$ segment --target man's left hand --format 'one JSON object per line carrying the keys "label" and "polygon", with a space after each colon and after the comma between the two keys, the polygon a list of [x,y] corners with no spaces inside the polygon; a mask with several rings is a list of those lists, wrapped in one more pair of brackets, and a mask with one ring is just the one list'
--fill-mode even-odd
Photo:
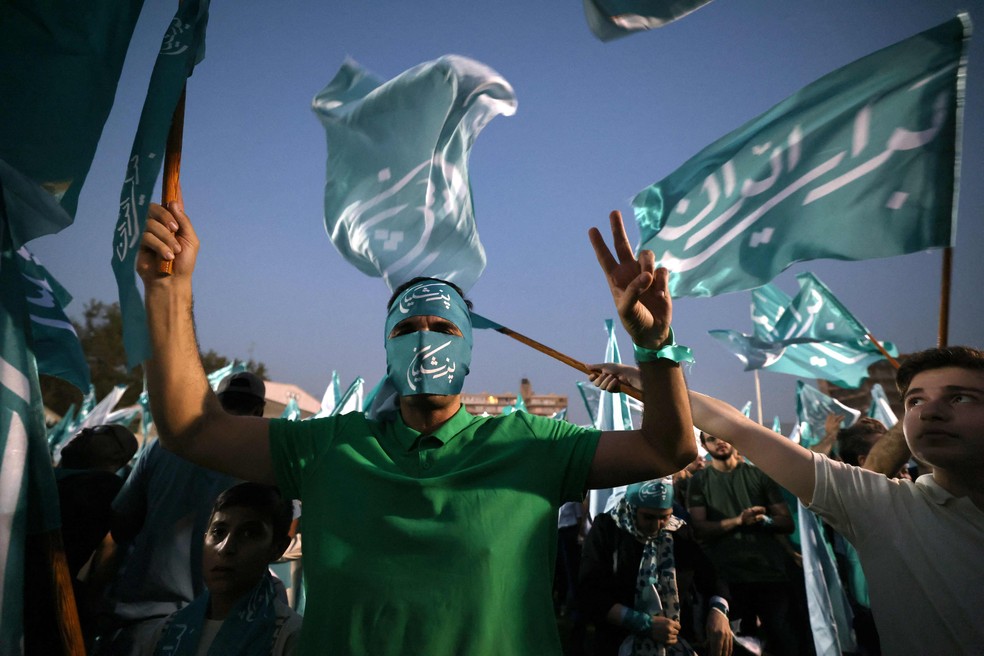
{"label": "man's left hand", "polygon": [[618,211],[613,211],[610,216],[613,244],[618,260],[611,252],[597,228],[590,229],[589,235],[599,263],[605,274],[618,312],[623,325],[635,344],[650,349],[658,349],[667,341],[672,317],[672,304],[668,288],[669,273],[665,268],[655,268],[655,257],[652,251],[644,250],[635,258],[624,228],[621,215]]}
{"label": "man's left hand", "polygon": [[706,633],[708,650],[707,652],[708,656],[731,656],[733,648],[733,641],[731,629],[728,619],[724,614],[715,610],[710,610],[708,614],[706,625]]}

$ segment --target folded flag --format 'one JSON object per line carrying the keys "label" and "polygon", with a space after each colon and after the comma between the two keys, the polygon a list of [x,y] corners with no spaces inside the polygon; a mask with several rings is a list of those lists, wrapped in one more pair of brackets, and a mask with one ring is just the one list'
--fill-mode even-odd
{"label": "folded flag", "polygon": [[797,385],[796,400],[797,416],[800,427],[800,443],[807,447],[817,443],[822,440],[825,434],[825,423],[828,416],[832,414],[845,416],[840,427],[847,427],[855,423],[861,415],[860,412],[843,404],[813,387],[798,380]]}
{"label": "folded flag", "polygon": [[328,145],[327,178],[325,188],[325,226],[335,248],[352,264],[369,276],[381,276],[391,290],[416,276],[429,276],[452,281],[467,292],[485,268],[485,253],[478,236],[468,174],[468,158],[471,145],[488,122],[499,114],[512,115],[516,109],[516,98],[510,84],[490,67],[465,57],[450,55],[419,65],[384,83],[348,59],[333,79],[313,100],[313,109],[326,130]]}
{"label": "folded flag", "polygon": [[821,258],[856,260],[890,256],[952,245],[957,152],[969,16],[962,14],[948,22],[858,60],[819,79],[701,151],[668,177],[640,192],[632,202],[641,235],[640,247],[654,251],[660,264],[671,270],[670,290],[674,296],[709,296],[763,285],[794,262]]}
{"label": "folded flag", "polygon": [[892,409],[891,404],[883,388],[880,384],[877,383],[872,386],[871,393],[871,402],[867,414],[868,417],[876,419],[889,428],[895,425],[899,420]]}

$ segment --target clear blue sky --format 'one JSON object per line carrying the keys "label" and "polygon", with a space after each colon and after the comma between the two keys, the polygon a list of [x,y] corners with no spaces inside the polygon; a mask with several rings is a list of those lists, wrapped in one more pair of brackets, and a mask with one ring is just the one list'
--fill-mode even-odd
{"label": "clear blue sky", "polygon": [[[296,383],[319,398],[335,368],[345,384],[360,375],[371,385],[385,372],[382,329],[388,292],[381,280],[364,276],[337,254],[324,232],[322,197],[327,149],[322,128],[309,108],[311,99],[332,77],[347,55],[384,79],[443,54],[458,53],[484,62],[511,82],[519,99],[516,116],[496,118],[477,139],[470,162],[474,206],[489,266],[471,292],[478,312],[586,362],[601,360],[605,346],[604,320],[615,312],[586,235],[589,226],[605,227],[612,208],[631,216],[630,200],[638,191],[672,172],[698,150],[827,72],[969,10],[979,30],[984,28],[984,8],[978,0],[832,0],[824,2],[718,0],[668,27],[603,44],[588,31],[579,2],[331,2],[308,0],[277,2],[212,2],[206,57],[189,82],[182,178],[186,205],[203,243],[196,276],[196,312],[200,343],[225,355],[264,361],[273,380]],[[176,2],[147,2],[136,32],[114,105],[82,196],[74,226],[29,245],[76,298],[68,312],[77,317],[88,298],[117,299],[109,261],[123,173],[156,52]],[[775,281],[793,294],[796,272],[814,271],[875,334],[907,351],[933,346],[936,340],[941,254],[934,252],[866,262],[809,262],[795,265]],[[984,142],[984,38],[971,40],[949,342],[984,345],[984,221]],[[688,375],[691,386],[739,406],[754,398],[753,376],[706,334],[709,329],[732,328],[750,332],[748,292],[706,299],[682,299],[676,302],[674,324],[679,340],[695,348],[697,362]],[[573,420],[587,420],[575,387],[580,374],[499,334],[479,332],[466,392],[515,392],[525,376],[539,393],[568,394]],[[765,414],[794,419],[794,377],[762,374]],[[630,354],[630,342],[620,331],[622,354]]]}

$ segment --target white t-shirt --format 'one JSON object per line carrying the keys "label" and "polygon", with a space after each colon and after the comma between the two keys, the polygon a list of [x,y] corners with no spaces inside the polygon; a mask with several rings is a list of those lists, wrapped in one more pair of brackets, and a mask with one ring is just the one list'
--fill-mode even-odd
{"label": "white t-shirt", "polygon": [[883,651],[887,656],[908,654],[957,656],[984,653],[984,620],[980,617],[984,602],[984,513],[967,497],[956,498],[937,484],[931,475],[924,475],[914,482],[890,478],[814,454],[816,481],[811,508],[855,546],[868,581],[871,604]]}

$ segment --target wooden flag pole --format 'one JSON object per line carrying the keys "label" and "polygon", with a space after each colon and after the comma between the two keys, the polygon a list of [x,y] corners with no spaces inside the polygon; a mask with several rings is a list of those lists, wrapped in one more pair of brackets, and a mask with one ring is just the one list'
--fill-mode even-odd
{"label": "wooden flag pole", "polygon": [[55,615],[58,619],[59,636],[65,656],[85,656],[86,652],[71,579],[60,528],[40,534],[41,547],[50,566],[51,582],[54,591]]}
{"label": "wooden flag pole", "polygon": [[[166,207],[171,202],[180,199],[180,170],[183,139],[183,128],[185,108],[185,87],[182,91],[174,112],[166,146],[164,165],[162,197],[162,204]],[[164,275],[171,275],[173,271],[173,260],[160,260],[158,271]]]}
{"label": "wooden flag pole", "polygon": [[940,309],[938,331],[937,348],[945,348],[948,344],[949,308],[950,304],[951,275],[952,267],[952,247],[947,247],[943,249],[943,260],[940,301]]}
{"label": "wooden flag pole", "polygon": [[[510,337],[586,374],[590,374],[593,371],[585,364],[506,327],[502,326],[494,329],[498,332]],[[637,400],[642,401],[642,395],[641,391],[627,384],[620,384],[618,391],[627,395]]]}
{"label": "wooden flag pole", "polygon": [[866,334],[866,338],[870,340],[876,347],[888,360],[896,370],[900,367],[899,363],[894,357],[890,355],[880,342],[876,339],[870,333]]}

